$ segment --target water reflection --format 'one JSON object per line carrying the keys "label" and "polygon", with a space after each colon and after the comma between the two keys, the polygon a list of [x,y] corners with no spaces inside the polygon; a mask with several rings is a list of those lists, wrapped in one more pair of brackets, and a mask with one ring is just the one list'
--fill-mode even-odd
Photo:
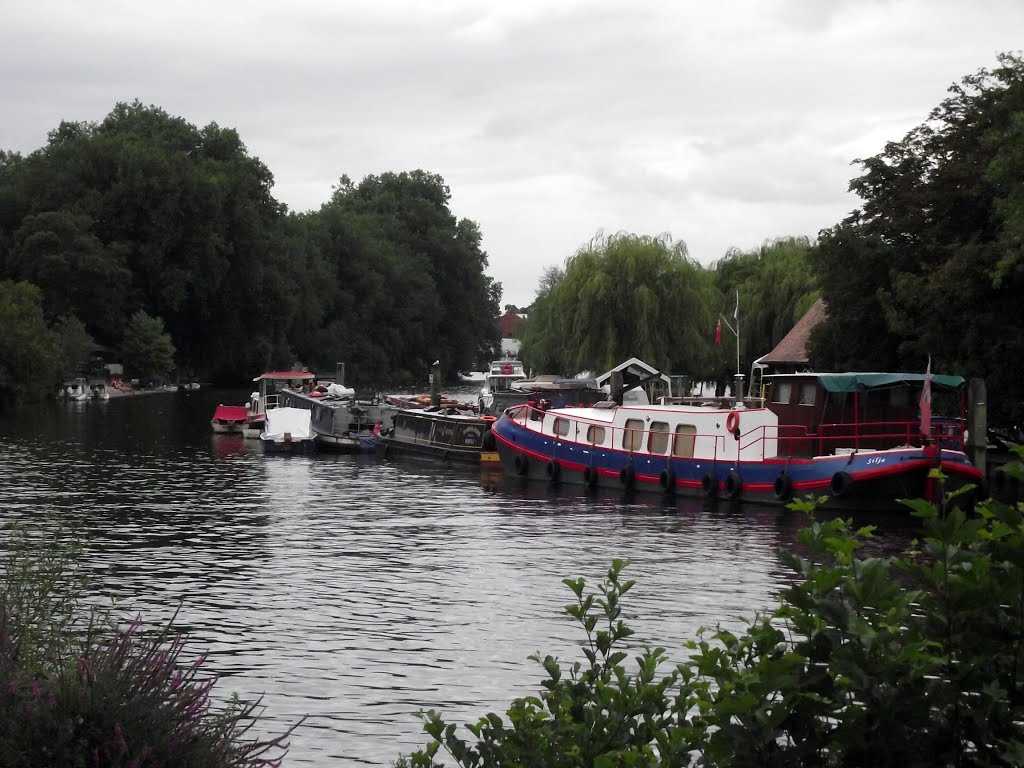
{"label": "water reflection", "polygon": [[[526,657],[535,651],[573,658],[579,635],[561,609],[571,596],[560,581],[569,575],[598,580],[614,557],[628,558],[636,585],[627,598],[626,616],[637,631],[633,645],[660,644],[681,660],[680,644],[703,625],[733,625],[767,604],[787,579],[775,551],[790,544],[803,520],[792,512],[646,495],[596,495],[581,487],[523,483],[496,472],[341,456],[263,456],[254,440],[209,435],[209,416],[217,402],[244,401],[218,392],[116,399],[101,408],[55,406],[17,415],[0,429],[0,486],[9,514],[43,526],[52,514],[73,525],[86,537],[84,557],[104,596],[120,599],[154,623],[178,613],[192,651],[209,653],[212,667],[225,676],[220,692],[267,696],[267,733],[310,715],[294,738],[288,765],[385,764],[423,743],[415,711],[436,707],[458,722],[504,708],[512,697],[534,691],[542,674]],[[908,532],[891,528],[877,546],[902,547]]]}

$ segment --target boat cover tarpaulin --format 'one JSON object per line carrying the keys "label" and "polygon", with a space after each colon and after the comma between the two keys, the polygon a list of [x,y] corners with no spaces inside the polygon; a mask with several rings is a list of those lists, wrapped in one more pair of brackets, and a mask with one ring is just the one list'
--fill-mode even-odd
{"label": "boat cover tarpaulin", "polygon": [[266,415],[267,421],[264,437],[275,441],[284,440],[286,433],[293,440],[303,440],[312,438],[313,434],[311,428],[311,411],[303,408],[280,407],[268,410]]}
{"label": "boat cover tarpaulin", "polygon": [[213,417],[215,419],[225,421],[237,421],[242,422],[246,421],[248,414],[248,408],[245,406],[237,406],[219,405],[215,410]]}
{"label": "boat cover tarpaulin", "polygon": [[[902,384],[923,384],[925,377],[924,373],[822,373],[817,375],[826,390],[832,392],[852,392],[875,388],[894,386]],[[951,389],[959,389],[965,381],[961,376],[932,374],[931,379],[933,386]]]}

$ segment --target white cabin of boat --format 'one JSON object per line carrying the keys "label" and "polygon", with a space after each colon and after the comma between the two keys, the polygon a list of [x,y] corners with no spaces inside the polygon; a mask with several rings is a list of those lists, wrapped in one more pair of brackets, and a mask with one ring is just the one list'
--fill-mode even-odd
{"label": "white cabin of boat", "polygon": [[712,460],[759,461],[777,456],[779,422],[776,414],[765,408],[736,408],[731,410],[677,405],[617,406],[612,402],[595,407],[555,409],[546,411],[526,406],[511,409],[508,416],[524,427],[559,440],[587,446],[643,454]]}

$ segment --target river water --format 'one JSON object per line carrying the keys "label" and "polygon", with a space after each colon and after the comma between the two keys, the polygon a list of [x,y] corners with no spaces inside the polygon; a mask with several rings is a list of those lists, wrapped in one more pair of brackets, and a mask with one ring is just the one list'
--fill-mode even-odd
{"label": "river water", "polygon": [[[791,543],[804,518],[789,511],[754,507],[706,507],[699,501],[589,494],[580,487],[556,488],[509,479],[491,471],[345,456],[264,456],[252,441],[210,434],[209,419],[217,402],[243,403],[247,394],[204,391],[119,398],[105,403],[50,403],[0,419],[0,491],[6,517],[76,529],[83,545],[83,562],[96,578],[98,597],[115,599],[150,626],[177,613],[189,657],[207,653],[209,669],[219,674],[218,696],[265,697],[259,732],[276,734],[307,715],[293,735],[285,766],[384,765],[426,743],[416,711],[437,708],[452,722],[464,723],[490,711],[503,712],[512,698],[538,690],[543,671],[526,657],[535,652],[576,660],[580,633],[561,609],[571,598],[561,579],[582,576],[595,583],[616,556],[631,561],[627,575],[638,583],[625,599],[624,616],[636,631],[633,645],[665,645],[673,661],[685,658],[680,645],[704,625],[742,626],[741,618],[769,605],[788,577],[775,552]],[[886,521],[875,546],[892,550],[904,546],[913,532],[905,522]]]}

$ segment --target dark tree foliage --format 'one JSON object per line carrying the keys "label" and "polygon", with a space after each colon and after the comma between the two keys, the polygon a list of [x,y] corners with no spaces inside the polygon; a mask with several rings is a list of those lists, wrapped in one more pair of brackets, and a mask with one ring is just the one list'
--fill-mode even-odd
{"label": "dark tree foliage", "polygon": [[486,275],[487,255],[481,248],[481,234],[475,222],[457,219],[449,210],[450,192],[440,176],[420,171],[367,176],[358,186],[343,176],[330,202],[303,221],[321,254],[319,266],[333,277],[322,297],[326,314],[322,331],[315,336],[317,347],[336,349],[335,358],[352,362],[357,379],[362,382],[423,381],[434,359],[441,359],[445,377],[480,366],[494,355],[498,342],[494,319],[498,314],[501,287]]}
{"label": "dark tree foliage", "polygon": [[474,367],[494,354],[500,287],[486,275],[487,260],[476,223],[457,219],[448,208],[450,193],[442,178],[420,171],[367,177],[358,187],[345,179],[330,202],[315,214],[291,215],[270,195],[274,177],[262,162],[250,155],[236,131],[212,123],[200,129],[162,110],[137,103],[119,105],[100,123],[63,122],[49,136],[46,146],[27,156],[0,152],[0,277],[39,285],[46,321],[75,316],[99,344],[120,350],[128,319],[139,310],[162,319],[177,351],[176,364],[187,373],[229,382],[246,379],[260,370],[302,362],[320,371],[345,361],[359,384],[425,376],[430,362],[440,357],[448,375]]}
{"label": "dark tree foliage", "polygon": [[32,398],[46,382],[56,382],[59,372],[59,350],[55,339],[46,326],[42,308],[39,288],[29,283],[0,280],[0,372],[0,409]]}
{"label": "dark tree foliage", "polygon": [[845,361],[863,367],[898,365],[905,368],[923,368],[931,354],[934,368],[987,378],[992,403],[1003,408],[1024,398],[1024,382],[1017,372],[1024,349],[1024,315],[1018,306],[1024,280],[1024,59],[1003,53],[996,68],[965,77],[923,123],[897,142],[890,142],[879,155],[860,161],[865,173],[850,183],[864,203],[843,225],[826,234],[814,256],[831,318],[813,342],[815,364],[824,369]]}

